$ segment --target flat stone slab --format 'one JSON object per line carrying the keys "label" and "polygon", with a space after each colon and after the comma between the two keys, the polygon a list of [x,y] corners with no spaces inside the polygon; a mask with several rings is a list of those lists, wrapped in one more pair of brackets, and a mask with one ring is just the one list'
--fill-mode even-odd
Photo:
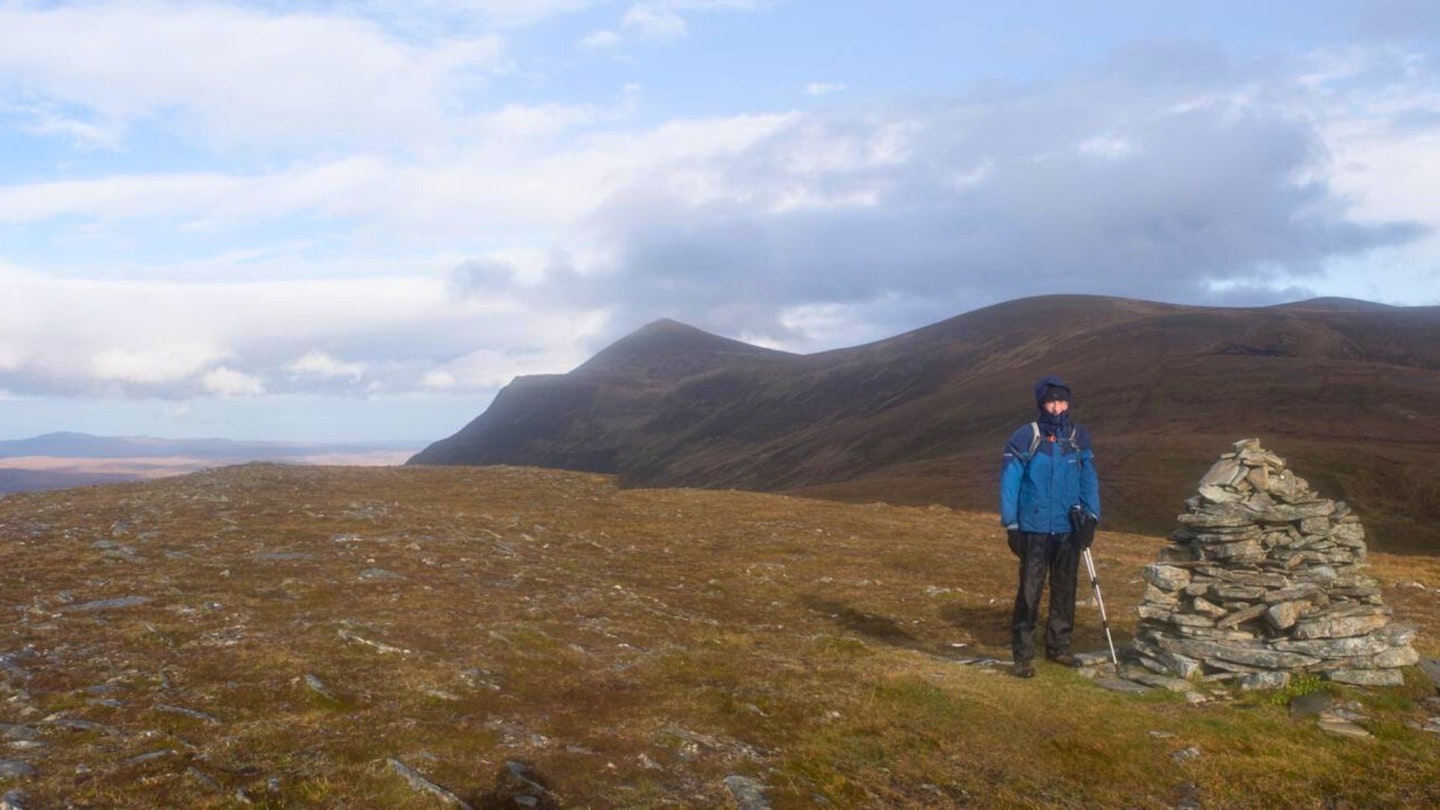
{"label": "flat stone slab", "polygon": [[1113,663],[1109,650],[1101,650],[1099,651],[1076,653],[1074,656],[1080,667],[1088,667],[1099,666]]}
{"label": "flat stone slab", "polygon": [[111,599],[101,600],[66,606],[57,612],[64,613],[77,613],[133,607],[145,604],[152,601],[149,597],[139,596],[130,596]]}
{"label": "flat stone slab", "polygon": [[1357,739],[1369,738],[1373,735],[1365,729],[1351,722],[1340,720],[1321,720],[1318,724],[1318,728],[1335,735]]}
{"label": "flat stone slab", "polygon": [[1121,678],[1149,687],[1175,692],[1187,692],[1195,688],[1193,684],[1184,679],[1163,675],[1139,668],[1131,667],[1121,673]]}
{"label": "flat stone slab", "polygon": [[1114,678],[1097,679],[1095,683],[1108,690],[1122,693],[1135,694],[1144,694],[1153,691],[1151,687],[1143,685],[1134,681]]}
{"label": "flat stone slab", "polygon": [[1429,679],[1438,692],[1440,692],[1440,659],[1429,657],[1422,657],[1418,664],[1419,668]]}
{"label": "flat stone slab", "polygon": [[1330,680],[1357,686],[1402,686],[1404,681],[1403,675],[1398,669],[1364,670],[1347,669],[1349,670],[1332,670],[1323,672],[1324,676]]}

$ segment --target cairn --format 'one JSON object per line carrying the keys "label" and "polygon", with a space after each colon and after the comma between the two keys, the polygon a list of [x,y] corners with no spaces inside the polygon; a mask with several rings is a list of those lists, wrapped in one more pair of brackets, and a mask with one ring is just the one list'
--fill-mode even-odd
{"label": "cairn", "polygon": [[1364,527],[1344,502],[1322,499],[1276,455],[1263,449],[1257,439],[1239,441],[1201,479],[1198,494],[1190,499],[1158,561],[1143,571],[1148,585],[1138,609],[1140,619],[1133,645],[1145,667],[1155,672],[1208,681],[1234,680],[1244,688],[1277,688],[1286,685],[1293,673],[1314,673],[1332,681],[1360,685],[1399,685],[1404,681],[1399,668],[1417,663],[1419,656],[1410,645],[1416,628],[1391,624],[1391,609],[1383,604],[1377,583],[1361,573],[1366,555]]}

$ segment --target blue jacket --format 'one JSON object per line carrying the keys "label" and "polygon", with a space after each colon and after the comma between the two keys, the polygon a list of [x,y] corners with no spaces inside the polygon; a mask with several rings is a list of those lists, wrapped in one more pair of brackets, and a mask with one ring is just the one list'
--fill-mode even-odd
{"label": "blue jacket", "polygon": [[[1030,451],[1035,431],[1029,423],[1018,428],[1009,439],[1004,452],[1000,491],[1000,518],[1003,526],[1018,526],[1024,532],[1040,534],[1062,534],[1070,532],[1069,510],[1077,504],[1098,519],[1101,515],[1098,476],[1095,469],[1089,433],[1083,426],[1070,424],[1067,413],[1057,420],[1042,411],[1039,425],[1042,436],[1032,457]],[[1048,385],[1066,386],[1056,377],[1046,377],[1036,384],[1037,400]]]}

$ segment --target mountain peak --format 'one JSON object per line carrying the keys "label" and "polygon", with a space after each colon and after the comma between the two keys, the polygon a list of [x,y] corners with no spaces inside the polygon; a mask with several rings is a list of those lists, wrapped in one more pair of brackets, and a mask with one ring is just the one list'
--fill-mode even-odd
{"label": "mountain peak", "polygon": [[747,361],[790,356],[786,353],[755,346],[741,341],[723,337],[669,318],[661,318],[639,328],[604,349],[572,372],[579,375],[621,376],[659,381],[679,379],[714,368]]}

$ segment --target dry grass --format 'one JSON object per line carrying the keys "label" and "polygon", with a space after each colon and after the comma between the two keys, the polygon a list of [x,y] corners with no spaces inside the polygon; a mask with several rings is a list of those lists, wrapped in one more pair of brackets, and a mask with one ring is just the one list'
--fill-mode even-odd
{"label": "dry grass", "polygon": [[[1440,802],[1440,740],[1405,724],[1423,717],[1417,698],[1433,690],[1418,672],[1399,690],[1337,690],[1368,706],[1373,740],[1331,738],[1262,695],[1225,696],[1197,707],[1169,694],[1123,697],[1052,666],[1028,682],[956,658],[1005,657],[1014,568],[993,516],[927,508],[852,505],[737,492],[619,490],[605,477],[515,468],[360,469],[246,465],[169,480],[0,499],[0,656],[0,723],[39,729],[42,747],[0,747],[0,758],[34,763],[39,777],[0,779],[0,791],[22,788],[36,807],[231,806],[236,789],[269,806],[435,806],[384,765],[393,756],[476,803],[506,759],[531,760],[569,807],[729,806],[722,778],[739,773],[764,781],[776,807],[1106,806],[1171,808],[1191,784],[1207,807],[1415,806]],[[1127,638],[1156,538],[1103,533],[1096,554],[1117,638]],[[1432,628],[1440,617],[1440,559],[1375,555],[1373,567],[1399,617]],[[1092,608],[1081,607],[1077,647],[1097,650],[1105,644]],[[75,610],[98,599],[148,597],[148,603],[111,609]],[[94,721],[89,731],[43,722],[46,718]],[[1171,755],[1192,745],[1203,755],[1180,764]],[[1423,632],[1417,646],[1434,655],[1435,641]]]}

